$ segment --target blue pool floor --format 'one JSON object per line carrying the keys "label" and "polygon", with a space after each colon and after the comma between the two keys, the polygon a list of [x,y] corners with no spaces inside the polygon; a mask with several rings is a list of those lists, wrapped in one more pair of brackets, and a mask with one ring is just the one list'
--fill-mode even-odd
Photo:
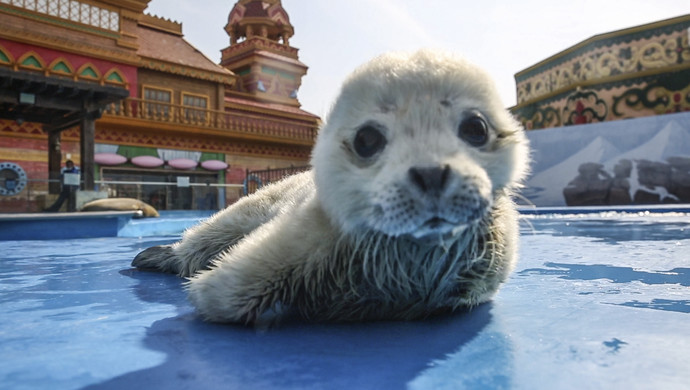
{"label": "blue pool floor", "polygon": [[203,388],[252,389],[687,389],[690,376],[690,220],[687,214],[640,215],[615,213],[597,216],[526,216],[522,221],[520,261],[514,273],[493,301],[465,313],[415,322],[387,322],[356,324],[306,324],[292,321],[274,329],[262,330],[201,322],[187,301],[180,279],[172,275],[136,271],[128,267],[133,256],[145,247],[176,241],[177,235],[34,241],[0,241],[0,389],[113,389],[132,388],[199,389]]}

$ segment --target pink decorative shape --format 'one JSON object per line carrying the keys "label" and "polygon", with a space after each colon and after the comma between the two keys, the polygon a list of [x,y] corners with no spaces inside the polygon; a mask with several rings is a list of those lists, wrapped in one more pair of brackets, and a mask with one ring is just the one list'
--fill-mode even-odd
{"label": "pink decorative shape", "polygon": [[123,164],[127,161],[126,157],[118,154],[112,153],[96,153],[94,156],[94,160],[96,164],[110,166]]}
{"label": "pink decorative shape", "polygon": [[228,164],[222,161],[218,160],[206,160],[201,163],[201,167],[207,170],[216,171],[225,170],[228,166]]}
{"label": "pink decorative shape", "polygon": [[195,168],[198,164],[196,161],[190,159],[182,158],[178,158],[171,160],[167,161],[167,164],[172,167],[176,169],[187,170]]}
{"label": "pink decorative shape", "polygon": [[131,159],[132,163],[140,167],[151,168],[162,166],[165,162],[161,159],[153,156],[138,156]]}

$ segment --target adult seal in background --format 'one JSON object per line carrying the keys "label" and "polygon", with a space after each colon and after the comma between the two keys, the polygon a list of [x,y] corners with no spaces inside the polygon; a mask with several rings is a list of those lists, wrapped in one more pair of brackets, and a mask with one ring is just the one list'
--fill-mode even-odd
{"label": "adult seal in background", "polygon": [[243,199],[186,232],[179,243],[149,248],[137,255],[132,264],[137,267],[175,273],[188,278],[189,297],[203,318],[212,321],[253,323],[271,321],[290,311],[312,321],[350,321],[392,319],[415,319],[476,305],[490,299],[511,271],[516,260],[518,234],[517,215],[510,195],[523,179],[528,165],[528,145],[522,128],[503,107],[492,81],[481,69],[450,53],[422,51],[411,54],[385,54],[360,67],[347,79],[319,135],[312,156],[312,171],[289,177]]}
{"label": "adult seal in background", "polygon": [[158,211],[150,205],[137,199],[131,198],[106,198],[104,199],[98,199],[84,204],[80,210],[85,212],[94,211],[140,211],[143,217],[159,217]]}

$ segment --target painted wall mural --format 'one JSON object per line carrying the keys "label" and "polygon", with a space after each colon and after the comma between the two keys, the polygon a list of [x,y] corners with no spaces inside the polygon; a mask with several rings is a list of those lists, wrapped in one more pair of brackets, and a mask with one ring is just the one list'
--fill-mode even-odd
{"label": "painted wall mural", "polygon": [[540,206],[569,206],[690,203],[690,113],[673,114],[585,125],[580,125],[528,132],[533,151],[533,170],[522,193],[528,203]]}

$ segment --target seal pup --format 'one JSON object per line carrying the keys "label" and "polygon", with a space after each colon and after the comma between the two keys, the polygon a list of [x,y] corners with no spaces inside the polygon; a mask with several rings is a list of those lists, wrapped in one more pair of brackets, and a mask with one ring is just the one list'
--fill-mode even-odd
{"label": "seal pup", "polygon": [[176,273],[189,279],[187,286],[190,299],[203,319],[220,322],[260,323],[273,321],[291,311],[313,321],[409,320],[469,307],[489,300],[511,271],[516,260],[518,232],[517,214],[510,196],[524,178],[528,165],[528,144],[522,128],[503,107],[492,81],[482,69],[449,53],[425,50],[410,54],[400,53],[385,54],[358,68],[345,82],[319,134],[311,157],[312,170],[277,182],[238,202],[184,233],[182,240],[171,245],[148,248],[135,257],[132,266]]}
{"label": "seal pup", "polygon": [[80,210],[85,212],[96,211],[139,211],[142,217],[159,217],[158,211],[152,206],[140,200],[132,198],[104,198],[91,201],[83,205]]}

